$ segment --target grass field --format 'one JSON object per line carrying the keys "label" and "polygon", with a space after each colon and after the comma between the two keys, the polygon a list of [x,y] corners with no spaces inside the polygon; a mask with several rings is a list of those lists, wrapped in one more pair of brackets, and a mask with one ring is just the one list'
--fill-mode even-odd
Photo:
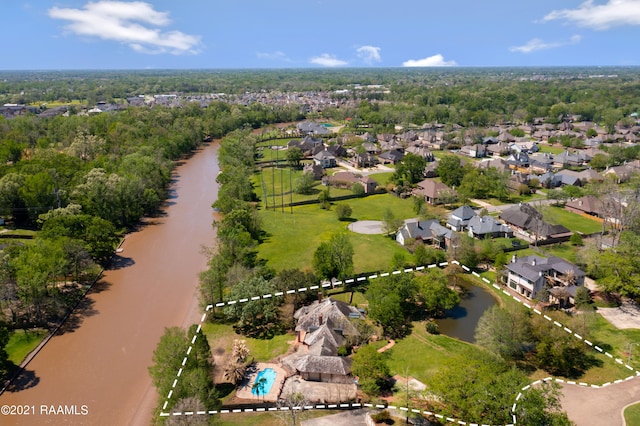
{"label": "grass field", "polygon": [[552,206],[547,206],[542,208],[543,217],[547,221],[553,224],[559,224],[564,226],[572,231],[587,234],[595,233],[601,231],[602,225],[596,221],[582,216],[564,209],[564,208]]}
{"label": "grass field", "polygon": [[[264,207],[266,193],[266,202],[270,209],[272,205],[280,206],[284,203],[297,202],[311,200],[317,200],[319,194],[326,188],[320,181],[316,181],[311,193],[307,195],[295,193],[290,194],[289,192],[296,188],[296,182],[302,174],[302,171],[293,171],[288,168],[265,168],[263,171],[253,174],[252,181],[256,193],[261,201],[261,206]],[[330,195],[334,197],[354,194],[350,189],[346,189],[330,187]]]}
{"label": "grass field", "polygon": [[448,359],[459,354],[464,351],[481,349],[470,344],[441,335],[431,335],[426,332],[424,322],[414,322],[412,330],[410,335],[396,342],[395,346],[388,351],[390,356],[388,360],[388,364],[392,374],[409,375],[423,382],[427,382],[432,375],[437,372],[444,362]]}
{"label": "grass field", "polygon": [[11,333],[10,339],[5,348],[8,354],[9,358],[15,365],[19,365],[32,350],[36,348],[41,341],[47,336],[48,332],[45,330],[28,330],[17,330]]}
{"label": "grass field", "polygon": [[624,411],[624,416],[627,426],[640,426],[640,403],[638,403],[627,407]]}
{"label": "grass field", "polygon": [[412,200],[403,200],[388,194],[380,194],[367,197],[343,201],[333,205],[331,211],[323,210],[317,205],[298,206],[293,209],[294,213],[275,211],[261,211],[264,229],[268,236],[263,244],[259,246],[259,257],[268,260],[268,265],[277,270],[290,268],[311,269],[313,253],[321,242],[328,240],[334,232],[347,232],[354,249],[354,266],[356,272],[366,272],[386,269],[395,253],[401,253],[409,258],[409,253],[392,239],[381,235],[367,235],[350,232],[347,228],[348,222],[342,222],[338,220],[334,211],[337,204],[344,203],[352,207],[352,218],[356,220],[381,220],[386,208],[390,208],[396,217],[404,219],[414,216]]}

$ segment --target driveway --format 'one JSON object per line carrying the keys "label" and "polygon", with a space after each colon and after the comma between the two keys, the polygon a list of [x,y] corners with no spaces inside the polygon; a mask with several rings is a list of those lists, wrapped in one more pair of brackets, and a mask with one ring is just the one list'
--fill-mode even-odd
{"label": "driveway", "polygon": [[640,329],[640,308],[637,304],[624,301],[620,307],[614,308],[598,308],[597,312],[618,329]]}

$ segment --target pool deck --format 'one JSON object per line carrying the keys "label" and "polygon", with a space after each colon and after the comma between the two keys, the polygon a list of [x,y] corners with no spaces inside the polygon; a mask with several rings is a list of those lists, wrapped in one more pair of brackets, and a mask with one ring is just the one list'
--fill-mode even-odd
{"label": "pool deck", "polygon": [[[249,400],[274,402],[277,401],[287,375],[286,371],[277,364],[269,363],[257,363],[255,369],[248,373],[240,387],[236,390],[236,397]],[[252,393],[252,388],[258,373],[266,368],[272,368],[276,373],[276,377],[270,391],[264,395],[256,395]]]}

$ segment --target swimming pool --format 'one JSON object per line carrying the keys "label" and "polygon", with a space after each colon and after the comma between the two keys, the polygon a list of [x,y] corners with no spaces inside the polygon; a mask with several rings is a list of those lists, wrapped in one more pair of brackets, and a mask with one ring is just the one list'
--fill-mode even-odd
{"label": "swimming pool", "polygon": [[[277,375],[273,368],[265,368],[258,373],[254,382],[254,386],[252,388],[252,395],[263,396],[268,394],[272,387]],[[262,386],[257,384],[262,383]]]}

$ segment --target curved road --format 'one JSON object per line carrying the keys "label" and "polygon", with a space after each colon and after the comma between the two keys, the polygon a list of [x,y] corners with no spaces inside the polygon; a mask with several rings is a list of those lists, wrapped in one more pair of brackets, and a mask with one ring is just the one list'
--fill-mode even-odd
{"label": "curved road", "polygon": [[640,379],[636,378],[601,388],[595,388],[564,384],[562,388],[563,395],[561,399],[562,408],[566,411],[570,419],[575,422],[577,426],[621,426],[625,424],[622,412],[625,406],[640,401]]}
{"label": "curved road", "polygon": [[0,415],[0,424],[81,424],[106,425],[149,424],[158,399],[146,368],[151,365],[153,352],[166,326],[187,326],[198,321],[200,316],[197,298],[198,274],[207,266],[202,247],[211,245],[214,239],[212,202],[216,199],[218,187],[215,181],[218,171],[216,143],[204,147],[176,169],[168,202],[161,217],[148,221],[139,231],[128,235],[111,270],[107,271],[58,335],[53,337],[33,359],[11,389],[0,395],[0,405],[23,404],[35,412],[28,415]]}

